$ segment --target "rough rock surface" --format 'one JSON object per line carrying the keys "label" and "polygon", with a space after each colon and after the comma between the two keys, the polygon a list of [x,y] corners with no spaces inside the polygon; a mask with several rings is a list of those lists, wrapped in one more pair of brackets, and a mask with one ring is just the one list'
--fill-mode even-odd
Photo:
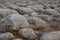
{"label": "rough rock surface", "polygon": [[22,28],[29,27],[29,24],[25,17],[19,14],[12,14],[8,16],[3,20],[5,22],[5,26],[6,25],[12,29],[15,30],[19,30],[17,29]]}
{"label": "rough rock surface", "polygon": [[60,40],[60,31],[54,31],[52,32],[51,32],[42,36],[41,39],[42,40]]}
{"label": "rough rock surface", "polygon": [[0,17],[4,18],[11,14],[18,14],[18,12],[14,10],[6,9],[0,9]]}
{"label": "rough rock surface", "polygon": [[10,40],[14,38],[15,38],[13,34],[8,32],[6,33],[4,33],[0,34],[0,39],[3,40]]}
{"label": "rough rock surface", "polygon": [[18,7],[14,9],[16,10],[21,14],[28,14],[29,15],[33,12],[35,11],[30,8],[24,7]]}
{"label": "rough rock surface", "polygon": [[33,29],[27,28],[22,28],[24,29],[20,29],[18,33],[24,37],[29,39],[33,39],[37,37],[37,36],[34,31]]}
{"label": "rough rock surface", "polygon": [[53,9],[46,9],[44,12],[44,14],[49,15],[58,15],[59,13],[59,12]]}

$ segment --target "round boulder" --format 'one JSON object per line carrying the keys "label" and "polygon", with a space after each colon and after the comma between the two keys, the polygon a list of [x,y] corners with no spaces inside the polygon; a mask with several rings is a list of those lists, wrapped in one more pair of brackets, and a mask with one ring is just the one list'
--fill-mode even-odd
{"label": "round boulder", "polygon": [[40,39],[43,40],[60,40],[60,31],[52,31],[54,32],[50,32],[44,35],[42,35]]}
{"label": "round boulder", "polygon": [[12,14],[8,16],[3,20],[6,26],[14,30],[17,30],[21,28],[29,27],[29,24],[25,17],[19,14]]}
{"label": "round boulder", "polygon": [[34,31],[33,29],[29,28],[22,28],[24,29],[20,29],[18,33],[20,33],[18,34],[28,39],[33,39],[37,37],[37,36]]}
{"label": "round boulder", "polygon": [[0,34],[0,39],[3,40],[13,40],[11,39],[15,38],[13,34],[8,32],[6,33],[4,33]]}

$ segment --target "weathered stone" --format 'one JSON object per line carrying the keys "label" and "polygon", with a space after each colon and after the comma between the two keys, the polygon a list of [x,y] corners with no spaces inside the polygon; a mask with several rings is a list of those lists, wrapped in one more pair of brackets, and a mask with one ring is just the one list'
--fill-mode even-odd
{"label": "weathered stone", "polygon": [[31,16],[32,17],[29,16],[27,17],[26,17],[29,23],[34,24],[37,26],[39,27],[37,28],[42,27],[46,26],[46,22],[40,18]]}
{"label": "weathered stone", "polygon": [[58,15],[59,13],[59,12],[53,9],[46,9],[43,14],[50,15]]}
{"label": "weathered stone", "polygon": [[14,30],[19,30],[17,29],[22,28],[29,27],[29,24],[25,17],[19,14],[12,14],[8,16],[3,20],[5,24],[6,25],[10,28]]}
{"label": "weathered stone", "polygon": [[46,21],[52,21],[53,19],[51,15],[51,17],[48,15],[47,15],[42,14],[35,17],[38,17]]}
{"label": "weathered stone", "polygon": [[0,39],[3,40],[10,40],[14,38],[15,38],[14,35],[8,32],[6,33],[4,33],[0,34]]}
{"label": "weathered stone", "polygon": [[23,7],[18,7],[14,9],[16,10],[21,14],[28,14],[29,15],[33,12],[34,12],[31,8]]}
{"label": "weathered stone", "polygon": [[4,18],[11,14],[18,14],[17,11],[8,9],[0,9],[0,17],[3,17]]}
{"label": "weathered stone", "polygon": [[52,31],[54,32],[50,32],[44,35],[42,35],[40,39],[43,40],[60,40],[60,31]]}
{"label": "weathered stone", "polygon": [[33,12],[32,14],[31,12],[31,16],[38,16],[38,13],[37,12]]}
{"label": "weathered stone", "polygon": [[38,5],[40,6],[36,5],[38,6],[28,6],[28,8],[32,8],[32,9],[40,14],[43,13],[44,9],[43,10],[43,5]]}
{"label": "weathered stone", "polygon": [[29,28],[22,28],[24,29],[20,29],[18,33],[22,36],[29,39],[33,39],[37,37],[37,36],[34,31],[33,29]]}
{"label": "weathered stone", "polygon": [[60,14],[60,7],[56,7],[55,10],[57,10]]}
{"label": "weathered stone", "polygon": [[22,40],[24,39],[20,39],[16,38],[18,39],[12,39],[15,40]]}

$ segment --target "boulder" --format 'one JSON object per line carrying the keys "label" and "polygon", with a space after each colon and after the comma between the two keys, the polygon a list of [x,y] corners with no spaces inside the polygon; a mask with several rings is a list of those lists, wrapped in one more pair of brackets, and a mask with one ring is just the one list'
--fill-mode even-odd
{"label": "boulder", "polygon": [[11,39],[15,38],[13,34],[8,32],[6,33],[4,33],[0,34],[0,40],[13,40]]}
{"label": "boulder", "polygon": [[44,9],[43,10],[44,6],[42,5],[39,5],[35,6],[27,6],[27,7],[32,9],[40,14],[43,13]]}
{"label": "boulder", "polygon": [[40,18],[31,16],[30,16],[26,17],[26,18],[30,24],[33,24],[37,26],[39,27],[37,28],[46,26],[46,22]]}
{"label": "boulder", "polygon": [[32,11],[31,16],[38,16],[38,13],[37,12],[33,12]]}
{"label": "boulder", "polygon": [[12,39],[15,40],[22,40],[24,39],[20,39],[16,38],[18,39]]}
{"label": "boulder", "polygon": [[45,27],[46,26],[46,22],[43,20],[39,18],[35,17],[34,17],[31,19],[35,22],[33,23],[39,27]]}
{"label": "boulder", "polygon": [[11,14],[18,14],[17,11],[8,9],[0,9],[0,17],[4,18]]}
{"label": "boulder", "polygon": [[40,39],[43,40],[60,40],[60,31],[52,31],[54,32],[50,32],[44,35],[42,35]]}
{"label": "boulder", "polygon": [[60,14],[60,7],[56,7],[55,10],[57,10]]}
{"label": "boulder", "polygon": [[43,14],[50,15],[54,16],[52,15],[58,15],[59,13],[59,12],[53,9],[46,9]]}
{"label": "boulder", "polygon": [[25,15],[23,14],[28,14],[29,15],[33,12],[34,12],[31,8],[23,7],[18,7],[14,9],[19,12],[19,13]]}
{"label": "boulder", "polygon": [[3,21],[7,27],[8,27],[14,30],[17,30],[21,28],[29,27],[29,24],[25,17],[19,14],[12,14],[8,16],[3,20]]}
{"label": "boulder", "polygon": [[22,28],[24,29],[20,29],[18,33],[20,33],[18,34],[28,39],[33,39],[37,37],[37,36],[34,31],[33,29],[29,28]]}
{"label": "boulder", "polygon": [[53,19],[51,15],[51,17],[48,15],[40,14],[42,15],[35,16],[42,19],[43,20],[48,21],[52,21]]}

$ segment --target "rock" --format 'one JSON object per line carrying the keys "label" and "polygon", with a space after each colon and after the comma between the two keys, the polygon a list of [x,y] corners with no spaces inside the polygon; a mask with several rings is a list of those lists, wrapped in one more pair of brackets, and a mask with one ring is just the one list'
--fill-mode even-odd
{"label": "rock", "polygon": [[29,28],[22,28],[24,29],[20,29],[18,33],[20,33],[18,34],[24,37],[29,39],[33,39],[37,37],[37,35],[35,33],[33,29]]}
{"label": "rock", "polygon": [[6,25],[8,25],[6,26],[14,30],[18,30],[20,28],[24,28],[29,27],[29,24],[25,17],[19,14],[12,14],[8,16],[3,20],[5,24]]}
{"label": "rock", "polygon": [[51,17],[48,15],[47,15],[42,14],[35,17],[38,17],[46,21],[52,21],[53,19],[51,15]]}
{"label": "rock", "polygon": [[40,39],[43,40],[60,40],[60,31],[52,31],[54,32],[50,32],[44,35],[42,35]]}
{"label": "rock", "polygon": [[4,18],[11,14],[18,14],[17,11],[8,9],[0,9],[0,17]]}
{"label": "rock", "polygon": [[54,21],[60,21],[60,14],[56,15],[53,16]]}
{"label": "rock", "polygon": [[53,9],[46,9],[43,14],[50,15],[54,16],[52,15],[58,15],[59,13],[59,12]]}
{"label": "rock", "polygon": [[6,31],[6,29],[4,28],[0,28],[0,34],[3,33],[7,32]]}
{"label": "rock", "polygon": [[38,6],[28,6],[28,8],[30,8],[39,13],[39,14],[43,13],[44,10],[42,6],[44,5],[39,6],[41,5]]}
{"label": "rock", "polygon": [[28,15],[24,15],[24,16],[30,24],[34,24],[31,16]]}
{"label": "rock", "polygon": [[44,27],[46,24],[47,23],[43,20],[39,18],[35,17],[33,17],[33,20],[36,26],[37,25],[39,27]]}
{"label": "rock", "polygon": [[56,7],[55,10],[57,10],[60,14],[60,7]]}
{"label": "rock", "polygon": [[18,39],[12,39],[15,40],[22,40],[24,39],[20,39],[16,38]]}
{"label": "rock", "polygon": [[32,14],[31,12],[31,16],[38,16],[38,13],[37,12],[33,12]]}
{"label": "rock", "polygon": [[34,12],[31,8],[23,7],[18,7],[14,10],[16,10],[21,14],[28,14],[29,15],[33,12]]}
{"label": "rock", "polygon": [[0,39],[3,40],[12,40],[14,37],[15,39],[14,35],[8,32],[6,33],[4,33],[0,34]]}
{"label": "rock", "polygon": [[30,24],[33,24],[37,26],[39,27],[37,28],[46,26],[46,22],[40,18],[31,16],[30,16],[26,17],[26,18]]}

